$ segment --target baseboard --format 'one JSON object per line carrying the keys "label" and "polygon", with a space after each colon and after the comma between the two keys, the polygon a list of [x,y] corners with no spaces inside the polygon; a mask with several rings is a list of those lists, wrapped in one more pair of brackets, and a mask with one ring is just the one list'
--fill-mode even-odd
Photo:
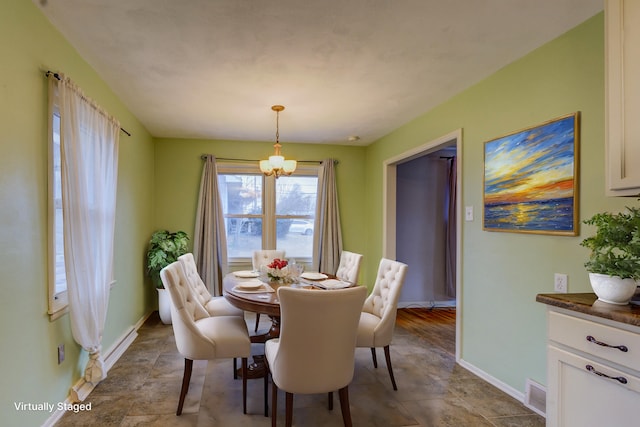
{"label": "baseboard", "polygon": [[458,362],[461,366],[479,377],[494,386],[512,397],[520,402],[524,404],[524,393],[517,390],[505,383],[490,375],[482,370],[467,362],[462,359],[461,358]]}
{"label": "baseboard", "polygon": [[398,302],[397,307],[400,308],[456,308],[456,300],[445,300],[443,301],[432,301],[410,302]]}
{"label": "baseboard", "polygon": [[[124,353],[138,335],[137,331],[144,323],[152,313],[150,312],[137,321],[135,325],[126,330],[119,338],[105,353],[104,362],[104,366],[107,373]],[[64,403],[69,405],[78,402],[84,401],[94,388],[95,386],[81,378],[78,382],[71,387],[70,392]],[[57,409],[45,422],[41,427],[53,427],[60,418],[64,415],[65,411],[61,409]]]}

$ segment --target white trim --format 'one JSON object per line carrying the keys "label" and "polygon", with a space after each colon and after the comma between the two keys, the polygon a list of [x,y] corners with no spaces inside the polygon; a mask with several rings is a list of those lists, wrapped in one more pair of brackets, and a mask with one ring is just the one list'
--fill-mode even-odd
{"label": "white trim", "polygon": [[461,128],[435,139],[383,161],[383,232],[382,241],[384,258],[396,259],[396,177],[397,165],[435,151],[446,145],[450,145],[451,141],[456,141],[457,168],[456,211],[456,304],[456,342],[455,359],[459,362],[462,352],[462,300],[461,296],[462,286],[462,217],[462,138],[463,134]]}
{"label": "white trim", "polygon": [[[115,343],[107,350],[104,363],[107,373],[133,342],[138,335],[137,330],[141,327],[151,314],[149,313],[137,321],[136,324],[125,331]],[[91,383],[86,382],[84,378],[80,378],[77,383],[72,386],[69,394],[64,403],[68,404],[72,404],[76,402],[83,401],[90,394],[94,387]],[[53,427],[57,422],[64,415],[65,411],[57,408],[42,426],[45,427]]]}
{"label": "white trim", "polygon": [[490,375],[484,371],[478,368],[462,359],[458,360],[458,364],[482,379],[487,382],[509,395],[520,402],[524,404],[524,393],[517,390],[505,383]]}

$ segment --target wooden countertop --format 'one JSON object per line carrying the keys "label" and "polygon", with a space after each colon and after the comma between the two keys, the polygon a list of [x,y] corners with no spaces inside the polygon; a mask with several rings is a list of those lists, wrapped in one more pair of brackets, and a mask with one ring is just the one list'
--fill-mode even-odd
{"label": "wooden countertop", "polygon": [[597,301],[595,293],[572,293],[562,294],[558,293],[548,294],[537,294],[536,301],[549,305],[594,316],[612,320],[636,326],[640,326],[640,304],[640,291],[632,299],[637,304],[617,305]]}

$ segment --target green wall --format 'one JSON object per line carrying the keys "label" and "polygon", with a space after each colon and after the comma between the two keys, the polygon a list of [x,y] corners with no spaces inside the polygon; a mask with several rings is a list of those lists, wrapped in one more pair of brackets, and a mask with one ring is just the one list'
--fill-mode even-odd
{"label": "green wall", "polygon": [[[62,72],[70,77],[92,98],[118,119],[133,136],[129,137],[121,133],[115,248],[115,278],[118,282],[112,290],[106,326],[103,339],[103,350],[109,349],[123,333],[141,319],[153,308],[152,289],[144,284],[143,258],[148,238],[152,230],[153,139],[90,67],[51,25],[31,1],[17,0],[4,0],[0,8],[0,121],[2,155],[0,161],[0,325],[3,350],[0,357],[0,406],[3,418],[0,424],[10,426],[40,426],[51,414],[43,412],[17,412],[13,402],[49,402],[55,404],[65,400],[71,386],[80,378],[82,366],[78,362],[81,351],[71,336],[68,314],[51,323],[47,311],[47,85],[44,74],[46,70]],[[57,365],[57,345],[64,342],[66,349],[66,361]]]}
{"label": "green wall", "polygon": [[[379,258],[382,254],[382,161],[460,128],[463,128],[462,161],[462,205],[475,207],[476,217],[473,222],[463,222],[462,239],[462,292],[460,296],[462,312],[462,338],[461,359],[519,392],[524,392],[526,377],[546,385],[546,329],[545,306],[535,302],[535,294],[553,292],[553,276],[556,272],[569,274],[569,292],[591,292],[583,264],[588,252],[578,244],[589,230],[583,226],[578,237],[489,232],[482,230],[483,149],[485,141],[576,111],[581,111],[579,216],[581,220],[601,210],[619,210],[633,200],[604,197],[604,37],[603,14],[600,13],[557,39],[543,46],[371,145],[367,151],[368,207],[368,228],[372,233],[366,258]],[[375,266],[367,263],[368,275],[373,274]]]}
{"label": "green wall", "polygon": [[[155,163],[157,172],[155,189],[156,193],[156,227],[174,230],[182,229],[193,235],[198,194],[203,164],[201,154],[212,154],[220,158],[263,159],[273,153],[272,142],[183,140],[169,139],[157,139]],[[285,157],[303,160],[321,160],[327,158],[337,159],[336,175],[343,232],[343,245],[346,250],[363,253],[366,249],[368,231],[364,219],[368,213],[363,209],[365,205],[365,194],[363,190],[367,185],[364,173],[364,157],[365,148],[351,146],[312,144],[298,144],[285,142],[282,149]]]}

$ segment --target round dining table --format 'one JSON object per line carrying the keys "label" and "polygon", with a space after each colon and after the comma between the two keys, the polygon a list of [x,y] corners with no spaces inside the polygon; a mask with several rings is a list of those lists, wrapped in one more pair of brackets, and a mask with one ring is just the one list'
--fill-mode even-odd
{"label": "round dining table", "polygon": [[[223,293],[225,297],[232,305],[245,311],[249,311],[268,315],[271,320],[270,328],[265,331],[260,331],[250,337],[252,343],[263,343],[270,339],[279,337],[280,329],[280,305],[276,291],[282,286],[302,288],[322,291],[322,281],[328,279],[337,279],[334,275],[315,273],[310,274],[318,275],[316,279],[301,278],[290,284],[282,284],[271,282],[258,283],[258,278],[244,272],[228,273],[223,279]],[[253,361],[248,368],[248,378],[262,378],[267,374],[263,355],[253,355]],[[243,284],[253,284],[253,287],[244,287]],[[238,273],[244,273],[242,277],[238,277]],[[355,286],[353,283],[348,286]]]}

